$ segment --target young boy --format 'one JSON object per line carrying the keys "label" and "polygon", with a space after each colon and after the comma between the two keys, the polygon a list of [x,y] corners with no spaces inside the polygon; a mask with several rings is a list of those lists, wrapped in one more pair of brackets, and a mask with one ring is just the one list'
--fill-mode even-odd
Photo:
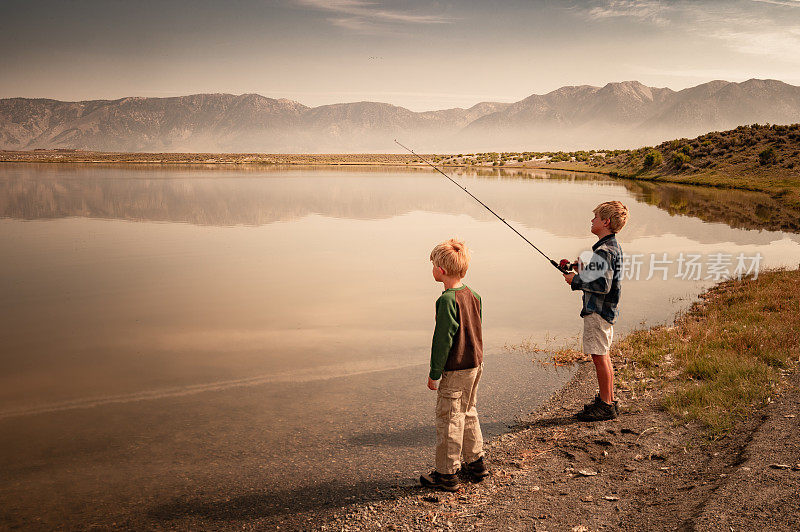
{"label": "young boy", "polygon": [[590,263],[579,267],[578,273],[564,274],[565,281],[574,290],[583,290],[583,306],[580,314],[584,319],[583,348],[584,353],[590,354],[596,369],[599,391],[593,402],[587,404],[576,416],[580,421],[597,421],[613,419],[618,416],[618,403],[614,398],[614,376],[609,351],[613,336],[613,324],[617,316],[621,290],[622,251],[614,235],[625,226],[628,219],[628,208],[618,201],[610,201],[598,205],[593,211],[594,217],[591,221],[591,232],[598,237],[598,241],[592,246],[593,255]]}
{"label": "young boy", "polygon": [[433,279],[444,284],[445,290],[436,302],[436,323],[432,343],[430,370],[427,384],[429,389],[437,390],[436,419],[437,442],[434,471],[420,477],[421,485],[455,492],[458,488],[457,475],[463,454],[466,472],[477,482],[489,474],[483,462],[483,441],[476,408],[476,394],[482,371],[482,303],[479,295],[461,282],[469,267],[470,255],[464,243],[453,238],[436,246],[431,253]]}

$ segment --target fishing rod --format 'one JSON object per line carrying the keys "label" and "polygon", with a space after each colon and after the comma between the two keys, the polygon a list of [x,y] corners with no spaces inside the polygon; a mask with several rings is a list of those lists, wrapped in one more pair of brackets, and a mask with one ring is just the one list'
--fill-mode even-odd
{"label": "fishing rod", "polygon": [[569,263],[568,259],[564,259],[559,263],[549,257],[535,245],[500,216],[478,198],[440,169],[395,139],[394,142],[411,153],[424,162],[433,168],[474,199],[507,226],[544,257],[557,269],[562,273],[568,273],[574,269],[574,264]]}

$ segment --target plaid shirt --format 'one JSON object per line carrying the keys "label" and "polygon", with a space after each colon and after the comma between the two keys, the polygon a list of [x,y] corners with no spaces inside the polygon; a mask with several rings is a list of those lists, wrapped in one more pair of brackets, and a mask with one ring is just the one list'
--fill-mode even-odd
{"label": "plaid shirt", "polygon": [[593,254],[592,261],[584,267],[580,273],[574,276],[571,285],[572,290],[583,290],[583,305],[580,315],[583,317],[596,312],[608,322],[613,324],[619,313],[618,306],[620,300],[621,290],[622,251],[613,233],[600,239],[592,246]]}

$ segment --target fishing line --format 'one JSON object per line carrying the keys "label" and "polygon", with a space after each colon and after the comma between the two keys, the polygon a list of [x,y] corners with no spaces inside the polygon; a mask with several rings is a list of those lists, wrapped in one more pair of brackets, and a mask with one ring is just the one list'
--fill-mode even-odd
{"label": "fishing line", "polygon": [[437,171],[479,203],[508,227],[550,262],[560,273],[565,273],[565,270],[555,261],[549,257],[535,245],[500,216],[478,198],[444,172],[421,156],[417,154],[412,150],[399,142],[395,138],[394,142],[414,155]]}

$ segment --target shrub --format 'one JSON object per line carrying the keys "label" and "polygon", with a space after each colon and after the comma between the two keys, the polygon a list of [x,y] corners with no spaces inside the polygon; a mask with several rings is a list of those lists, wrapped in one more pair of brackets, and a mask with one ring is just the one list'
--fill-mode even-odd
{"label": "shrub", "polygon": [[659,151],[655,150],[651,150],[644,158],[644,168],[650,168],[661,165],[663,161],[662,155]]}
{"label": "shrub", "polygon": [[679,170],[683,168],[689,161],[690,157],[684,153],[680,152],[672,152],[672,161],[674,166]]}
{"label": "shrub", "polygon": [[775,164],[777,161],[777,155],[774,147],[769,147],[759,153],[759,161],[762,166],[770,164]]}

